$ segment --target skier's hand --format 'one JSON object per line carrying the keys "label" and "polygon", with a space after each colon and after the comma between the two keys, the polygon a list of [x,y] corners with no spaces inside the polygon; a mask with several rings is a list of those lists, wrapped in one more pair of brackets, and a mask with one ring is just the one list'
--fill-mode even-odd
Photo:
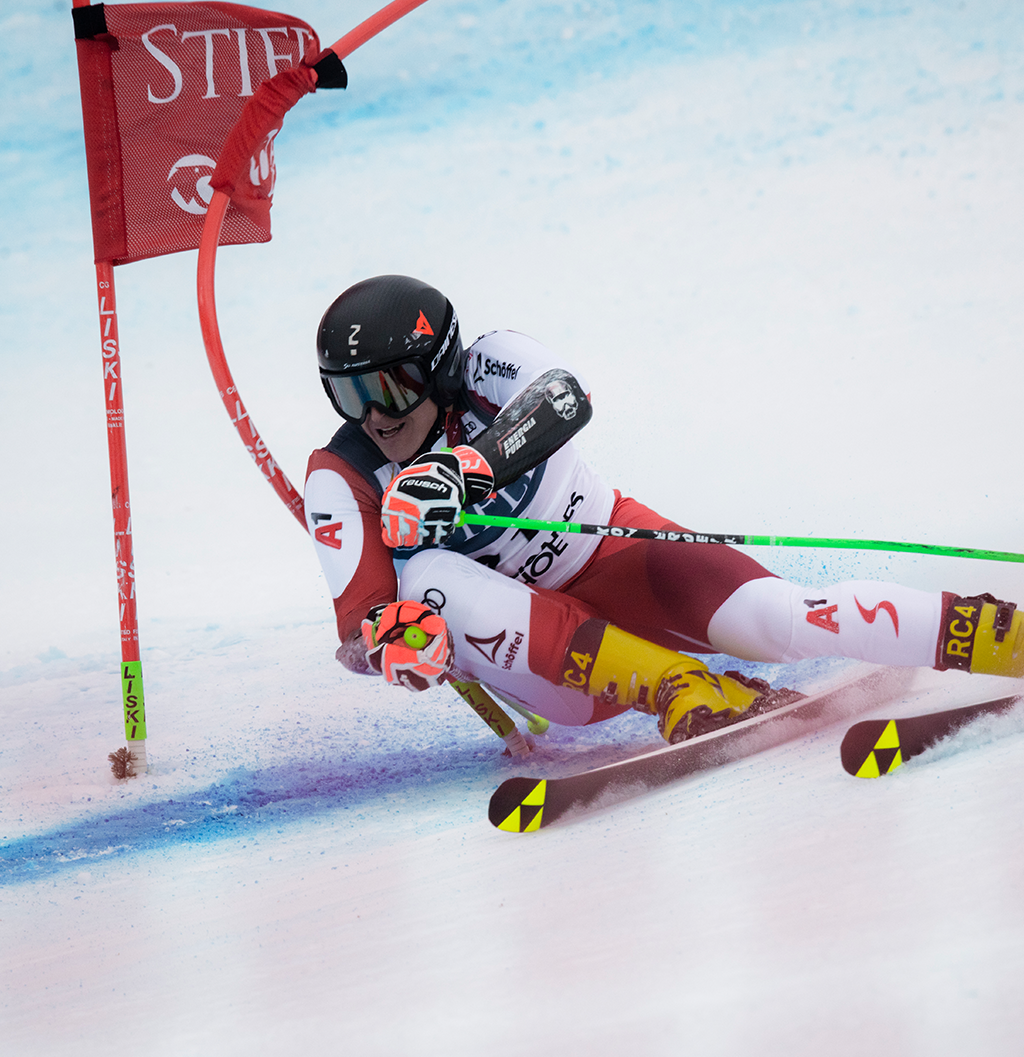
{"label": "skier's hand", "polygon": [[368,665],[374,670],[383,674],[386,680],[419,691],[440,685],[453,660],[453,640],[445,620],[423,604],[409,601],[400,601],[373,608],[363,621],[361,627]]}
{"label": "skier's hand", "polygon": [[453,533],[465,502],[474,503],[488,496],[493,488],[494,478],[487,461],[471,447],[461,445],[449,452],[429,453],[402,470],[391,482],[383,494],[381,516],[383,541],[390,548],[443,544]]}

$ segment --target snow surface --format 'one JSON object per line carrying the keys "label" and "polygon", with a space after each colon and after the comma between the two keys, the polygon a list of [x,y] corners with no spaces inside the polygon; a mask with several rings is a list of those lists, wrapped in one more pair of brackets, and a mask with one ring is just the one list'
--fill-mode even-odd
{"label": "snow surface", "polygon": [[[493,735],[448,691],[411,696],[347,674],[335,663],[331,604],[311,548],[249,461],[221,407],[206,365],[194,305],[194,253],[131,265],[117,274],[151,773],[117,784],[105,757],[121,744],[114,568],[86,179],[69,5],[5,0],[0,16],[4,222],[0,237],[3,329],[0,698],[0,1037],[4,1054],[290,1055],[523,1054],[1019,1054],[1023,1038],[1024,716],[996,717],[882,781],[855,781],[838,766],[843,725],[533,836],[501,834],[485,821],[489,793],[510,773],[560,774],[655,747],[654,725],[635,714],[588,730],[553,729],[526,765],[500,758]],[[432,0],[349,59],[350,89],[304,99],[279,137],[273,243],[220,251],[217,302],[230,365],[255,422],[293,481],[337,425],[317,380],[312,341],[321,311],[349,282],[394,270],[432,280],[456,303],[467,335],[513,326],[586,363],[597,411],[579,444],[614,484],[698,530],[901,540],[1022,551],[1019,435],[1024,264],[1024,14],[1015,2],[932,0],[597,0],[559,3]],[[1024,600],[1022,565],[871,552],[759,550],[770,568],[810,584],[858,576]],[[918,672],[907,698],[870,714],[910,714],[1006,693],[1006,681]],[[334,41],[377,4],[299,0],[286,7]],[[796,686],[836,677],[843,664],[819,662],[766,673]]]}

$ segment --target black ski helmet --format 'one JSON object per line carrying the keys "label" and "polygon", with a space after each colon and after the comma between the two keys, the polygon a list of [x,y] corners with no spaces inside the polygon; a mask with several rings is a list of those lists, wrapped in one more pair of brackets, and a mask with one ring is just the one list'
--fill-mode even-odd
{"label": "black ski helmet", "polygon": [[371,405],[394,417],[403,417],[430,396],[441,410],[454,403],[462,385],[465,357],[454,307],[441,292],[416,279],[396,274],[365,279],[344,291],[329,307],[320,322],[317,339],[318,359],[322,383],[335,410],[348,420],[362,422]]}

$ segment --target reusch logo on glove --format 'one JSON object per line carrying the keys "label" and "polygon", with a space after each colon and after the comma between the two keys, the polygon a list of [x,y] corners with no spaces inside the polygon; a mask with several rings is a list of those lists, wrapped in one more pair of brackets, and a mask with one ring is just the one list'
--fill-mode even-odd
{"label": "reusch logo on glove", "polygon": [[424,461],[402,470],[385,489],[381,503],[382,541],[389,547],[409,547],[427,544],[439,546],[449,538],[454,530],[466,494],[458,457],[450,451],[427,455]]}
{"label": "reusch logo on glove", "polygon": [[451,487],[448,483],[433,480],[426,478],[414,478],[404,481],[400,486],[400,490],[407,491],[409,484],[413,484],[419,487],[426,488],[436,491],[450,491]]}
{"label": "reusch logo on glove", "polygon": [[453,486],[445,482],[425,477],[406,478],[395,489],[404,495],[419,499],[428,499],[435,498],[441,495],[448,496],[452,495]]}

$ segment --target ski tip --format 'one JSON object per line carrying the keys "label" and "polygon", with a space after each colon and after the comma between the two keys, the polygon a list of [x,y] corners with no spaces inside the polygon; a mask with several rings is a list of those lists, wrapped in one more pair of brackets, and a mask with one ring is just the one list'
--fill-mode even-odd
{"label": "ski tip", "polygon": [[879,777],[892,772],[904,762],[895,720],[869,720],[857,723],[850,727],[843,739],[840,750],[842,767],[854,777],[869,778]]}
{"label": "ski tip", "polygon": [[1024,700],[1024,695],[1014,695],[947,710],[898,719],[862,721],[851,726],[841,744],[841,758],[844,769],[856,777],[877,777],[890,773],[911,758],[920,754],[937,741],[958,731],[981,716],[1005,711]]}
{"label": "ski tip", "polygon": [[491,824],[497,828],[509,832],[533,832],[544,826],[544,809],[547,784],[546,780],[520,777],[514,777],[503,782],[491,797],[488,814]]}

